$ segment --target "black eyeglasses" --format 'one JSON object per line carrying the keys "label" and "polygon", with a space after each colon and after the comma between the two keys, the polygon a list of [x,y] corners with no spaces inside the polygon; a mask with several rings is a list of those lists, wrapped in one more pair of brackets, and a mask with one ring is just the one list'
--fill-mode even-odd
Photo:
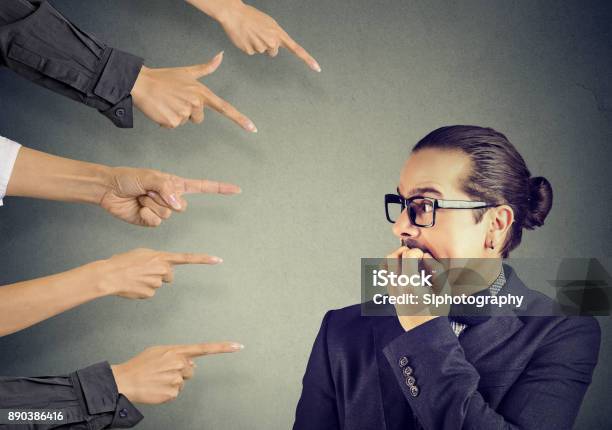
{"label": "black eyeglasses", "polygon": [[422,196],[416,196],[406,199],[398,194],[385,194],[385,207],[387,220],[391,223],[395,223],[403,211],[408,207],[408,215],[412,224],[421,227],[430,227],[434,226],[436,209],[440,208],[447,209],[475,209],[493,207],[498,205],[489,204],[485,202],[476,201],[454,200],[450,200],[440,199]]}

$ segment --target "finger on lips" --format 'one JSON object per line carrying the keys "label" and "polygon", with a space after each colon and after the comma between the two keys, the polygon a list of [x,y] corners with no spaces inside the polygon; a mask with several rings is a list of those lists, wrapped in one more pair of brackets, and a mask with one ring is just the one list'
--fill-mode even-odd
{"label": "finger on lips", "polygon": [[401,257],[403,253],[404,252],[409,249],[405,246],[402,246],[397,249],[393,251],[393,252],[386,256],[387,259],[397,259]]}
{"label": "finger on lips", "polygon": [[419,259],[423,258],[424,254],[422,250],[418,248],[408,248],[402,252],[402,258],[412,258]]}

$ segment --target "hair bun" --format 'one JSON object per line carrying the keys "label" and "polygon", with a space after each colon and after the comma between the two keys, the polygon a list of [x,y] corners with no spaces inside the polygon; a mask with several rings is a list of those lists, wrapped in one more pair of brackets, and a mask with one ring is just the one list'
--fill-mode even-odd
{"label": "hair bun", "polygon": [[544,177],[539,176],[537,177],[530,177],[529,183],[528,210],[523,224],[526,229],[533,229],[542,225],[552,206],[553,194],[550,182]]}

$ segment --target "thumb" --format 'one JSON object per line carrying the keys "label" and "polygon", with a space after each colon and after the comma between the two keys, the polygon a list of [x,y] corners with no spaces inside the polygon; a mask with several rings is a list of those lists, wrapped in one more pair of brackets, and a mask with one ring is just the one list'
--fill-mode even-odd
{"label": "thumb", "polygon": [[142,185],[146,190],[148,192],[152,191],[156,192],[167,205],[175,210],[181,210],[181,204],[177,195],[176,195],[174,183],[171,176],[160,172],[151,172],[153,173],[143,176]]}
{"label": "thumb", "polygon": [[216,71],[216,70],[220,65],[223,59],[224,51],[221,51],[210,61],[207,63],[200,64],[184,67],[188,72],[192,74],[195,79],[198,79],[207,75],[209,75]]}

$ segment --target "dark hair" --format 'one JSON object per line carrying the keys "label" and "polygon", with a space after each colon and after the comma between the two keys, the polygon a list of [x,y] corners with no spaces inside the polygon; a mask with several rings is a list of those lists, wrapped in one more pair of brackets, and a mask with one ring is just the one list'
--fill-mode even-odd
{"label": "dark hair", "polygon": [[[436,129],[420,140],[413,149],[413,152],[428,148],[451,150],[460,150],[470,157],[472,166],[470,174],[464,179],[462,189],[472,198],[498,205],[507,204],[513,209],[515,220],[502,247],[501,255],[505,259],[521,242],[523,228],[533,229],[542,225],[551,208],[553,195],[551,185],[545,177],[532,177],[522,156],[503,134],[493,129],[474,126],[456,125]],[[474,210],[476,222],[480,222],[487,209]]]}

